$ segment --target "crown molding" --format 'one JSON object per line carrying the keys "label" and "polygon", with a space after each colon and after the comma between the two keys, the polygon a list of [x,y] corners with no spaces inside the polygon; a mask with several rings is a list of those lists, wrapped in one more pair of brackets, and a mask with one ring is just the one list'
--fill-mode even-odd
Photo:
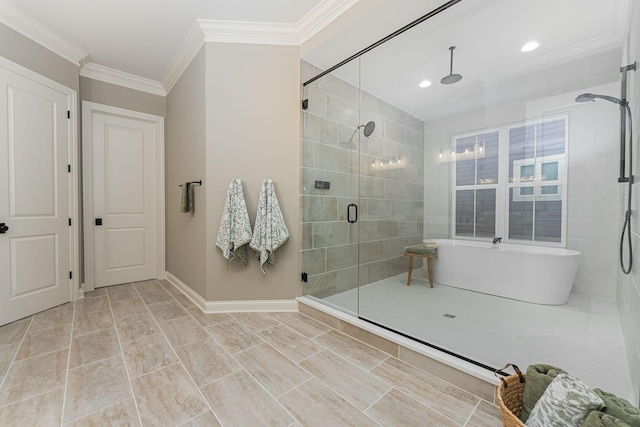
{"label": "crown molding", "polygon": [[161,83],[167,94],[169,93],[175,84],[205,43],[205,36],[197,19],[192,26],[173,59],[170,63],[162,78]]}
{"label": "crown molding", "polygon": [[16,8],[4,1],[0,0],[0,22],[10,28],[35,42],[75,65],[80,67],[89,55],[81,49],[60,36]]}
{"label": "crown molding", "polygon": [[212,20],[198,20],[201,29],[205,36],[205,42],[235,43],[256,44],[283,45],[290,45],[294,46],[299,45],[299,40],[296,24],[260,22],[228,21]]}
{"label": "crown molding", "polygon": [[169,92],[204,44],[206,42],[258,44],[299,46],[311,38],[339,16],[358,2],[360,0],[323,0],[295,24],[279,23],[232,21],[210,20],[199,19],[195,21],[177,53],[171,62],[161,81],[165,91]]}
{"label": "crown molding", "polygon": [[359,2],[359,0],[323,0],[302,18],[296,24],[299,40],[299,44],[303,44],[320,31],[344,13],[353,6]]}
{"label": "crown molding", "polygon": [[155,81],[93,63],[87,63],[80,69],[80,76],[93,79],[120,86],[160,96],[166,96],[166,92],[160,82]]}

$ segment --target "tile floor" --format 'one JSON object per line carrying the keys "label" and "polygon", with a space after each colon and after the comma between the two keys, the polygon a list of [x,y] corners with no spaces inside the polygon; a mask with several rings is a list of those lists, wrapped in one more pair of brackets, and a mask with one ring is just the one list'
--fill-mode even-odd
{"label": "tile floor", "polygon": [[497,407],[300,313],[254,313],[204,314],[167,281],[146,281],[100,289],[88,294],[84,298],[0,327],[0,426],[102,426],[107,425],[156,426],[501,426]]}

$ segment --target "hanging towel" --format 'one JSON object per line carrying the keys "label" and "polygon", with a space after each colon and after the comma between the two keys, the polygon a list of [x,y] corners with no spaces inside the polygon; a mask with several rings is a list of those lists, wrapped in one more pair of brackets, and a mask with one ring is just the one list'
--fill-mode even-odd
{"label": "hanging towel", "polygon": [[259,199],[254,229],[254,234],[249,246],[255,250],[260,261],[260,267],[263,273],[265,272],[263,264],[268,260],[271,264],[275,265],[275,250],[283,244],[289,237],[289,233],[287,228],[277,199],[273,182],[271,179],[265,179],[262,184]]}
{"label": "hanging towel", "polygon": [[180,213],[194,213],[194,189],[192,185],[188,182],[184,182],[181,187],[182,187],[181,203],[180,208]]}
{"label": "hanging towel", "polygon": [[245,266],[247,265],[246,244],[251,241],[252,234],[249,217],[241,180],[235,178],[229,185],[224,208],[216,242],[216,245],[222,250],[224,258],[230,263],[236,256]]}

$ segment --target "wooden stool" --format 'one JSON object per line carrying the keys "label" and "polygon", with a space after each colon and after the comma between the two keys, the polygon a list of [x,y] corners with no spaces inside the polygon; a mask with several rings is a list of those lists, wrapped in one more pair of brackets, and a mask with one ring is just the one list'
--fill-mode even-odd
{"label": "wooden stool", "polygon": [[410,286],[412,276],[413,268],[414,257],[422,258],[427,260],[428,277],[431,289],[433,286],[433,259],[438,258],[437,252],[437,248],[428,247],[423,244],[411,246],[405,248],[404,256],[408,257],[409,261],[409,266],[407,282],[407,286]]}

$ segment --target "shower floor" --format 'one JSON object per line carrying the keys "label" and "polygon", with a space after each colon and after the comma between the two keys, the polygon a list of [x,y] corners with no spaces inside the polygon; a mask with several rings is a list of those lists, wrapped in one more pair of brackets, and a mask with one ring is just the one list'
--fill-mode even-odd
{"label": "shower floor", "polygon": [[560,306],[538,305],[459,289],[435,283],[433,288],[415,272],[410,287],[406,286],[406,273],[382,280],[323,299],[327,303],[343,310],[357,313],[359,291],[359,316],[484,364],[499,368],[508,363],[514,363],[525,369],[529,364],[543,363],[561,367],[593,388],[600,388],[635,402],[622,335],[616,300],[592,298],[579,293],[572,293],[567,304]]}

